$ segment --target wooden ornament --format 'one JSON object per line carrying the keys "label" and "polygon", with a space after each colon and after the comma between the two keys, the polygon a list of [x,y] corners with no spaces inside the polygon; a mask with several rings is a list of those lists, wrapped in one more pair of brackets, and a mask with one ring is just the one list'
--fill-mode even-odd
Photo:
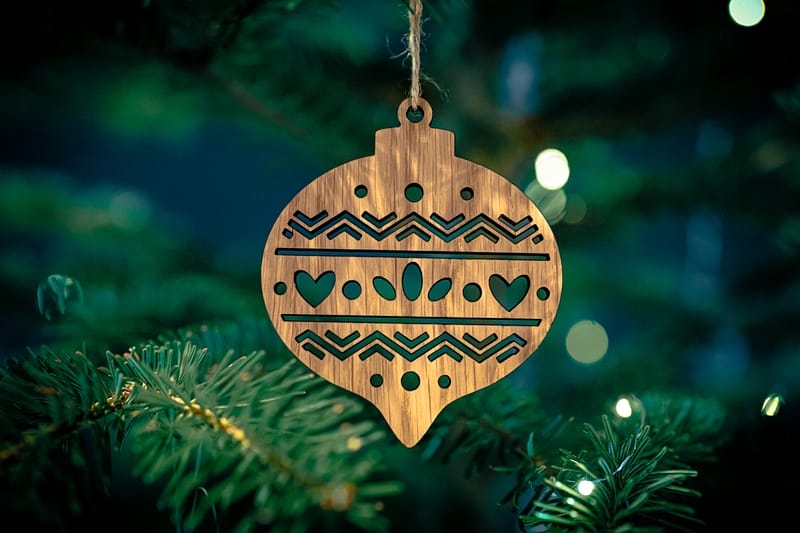
{"label": "wooden ornament", "polygon": [[455,156],[453,132],[429,127],[433,112],[425,99],[418,100],[424,116],[418,123],[409,120],[410,98],[398,107],[399,127],[376,131],[375,155],[350,161],[327,172],[300,191],[279,216],[266,241],[261,276],[265,307],[281,339],[306,366],[327,380],[368,400],[378,408],[399,440],[409,448],[419,442],[443,408],[455,400],[500,380],[522,364],[536,349],[553,323],[560,300],[562,283],[560,254],[552,230],[539,210],[517,186],[487,168]]}

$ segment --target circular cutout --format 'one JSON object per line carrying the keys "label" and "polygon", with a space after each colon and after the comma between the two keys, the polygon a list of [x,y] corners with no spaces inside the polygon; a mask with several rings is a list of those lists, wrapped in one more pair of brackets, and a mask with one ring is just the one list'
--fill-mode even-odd
{"label": "circular cutout", "polygon": [[460,192],[460,195],[463,200],[467,201],[472,200],[474,196],[474,192],[472,188],[468,187],[464,187]]}
{"label": "circular cutout", "polygon": [[422,199],[423,195],[423,189],[420,185],[416,183],[412,183],[405,188],[405,196],[408,201],[413,202],[417,202]]}
{"label": "circular cutout", "polygon": [[478,284],[474,283],[469,283],[464,287],[463,291],[463,295],[466,300],[470,302],[476,302],[481,298],[482,294],[482,289]]}
{"label": "circular cutout", "polygon": [[380,387],[383,383],[383,379],[382,375],[378,374],[373,374],[370,378],[370,384],[374,387]]}
{"label": "circular cutout", "polygon": [[536,295],[539,299],[543,301],[548,299],[550,295],[550,290],[546,287],[541,287],[536,290]]}
{"label": "circular cutout", "polygon": [[410,371],[403,374],[401,378],[401,386],[408,391],[414,391],[419,387],[420,383],[420,377],[416,372]]}
{"label": "circular cutout", "polygon": [[359,185],[355,187],[354,192],[355,196],[359,198],[363,198],[367,196],[368,190],[366,186],[363,185]]}
{"label": "circular cutout", "polygon": [[274,285],[274,291],[277,295],[281,295],[285,294],[287,290],[287,286],[285,282],[279,282]]}
{"label": "circular cutout", "polygon": [[406,112],[406,117],[410,122],[414,123],[418,123],[422,121],[425,115],[423,107],[418,107],[416,110],[410,105]]}
{"label": "circular cutout", "polygon": [[438,378],[438,384],[441,388],[446,389],[450,387],[451,383],[451,378],[447,375],[443,375]]}
{"label": "circular cutout", "polygon": [[353,300],[357,298],[361,295],[362,290],[361,285],[356,281],[352,280],[347,282],[343,285],[342,290],[344,296],[350,300]]}

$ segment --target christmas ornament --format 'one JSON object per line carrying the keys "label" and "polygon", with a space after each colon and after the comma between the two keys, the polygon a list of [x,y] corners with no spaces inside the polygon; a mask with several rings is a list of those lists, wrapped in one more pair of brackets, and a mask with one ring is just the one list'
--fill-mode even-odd
{"label": "christmas ornament", "polygon": [[[561,261],[554,234],[539,210],[517,186],[487,168],[455,156],[453,132],[430,127],[433,110],[423,98],[404,99],[398,110],[399,127],[376,131],[375,155],[348,162],[323,174],[301,191],[281,212],[265,243],[261,275],[264,304],[278,334],[298,359],[323,378],[372,402],[380,411],[399,440],[408,447],[417,444],[446,404],[498,381],[518,367],[536,350],[554,320],[561,296]],[[417,101],[423,119],[413,122],[408,113]]]}

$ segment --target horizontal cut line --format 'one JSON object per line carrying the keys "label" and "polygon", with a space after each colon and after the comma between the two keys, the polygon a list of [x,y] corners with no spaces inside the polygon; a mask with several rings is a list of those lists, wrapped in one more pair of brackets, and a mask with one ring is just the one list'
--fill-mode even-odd
{"label": "horizontal cut line", "polygon": [[418,251],[367,250],[331,249],[286,248],[276,248],[276,255],[293,256],[321,256],[354,257],[401,258],[422,258],[467,260],[471,259],[480,260],[538,261],[550,261],[550,255],[546,253],[506,253],[484,252],[452,252]]}
{"label": "horizontal cut line", "polygon": [[475,325],[498,326],[539,326],[541,322],[539,318],[518,319],[457,317],[424,317],[343,315],[290,314],[284,314],[280,316],[286,322],[321,322],[344,323],[372,323],[395,324],[426,324],[449,325]]}

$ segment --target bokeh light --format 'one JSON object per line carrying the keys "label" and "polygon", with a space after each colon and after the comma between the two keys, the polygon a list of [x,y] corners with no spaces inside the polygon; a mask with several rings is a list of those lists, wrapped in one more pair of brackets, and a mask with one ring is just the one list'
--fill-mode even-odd
{"label": "bokeh light", "polygon": [[578,492],[583,495],[586,496],[590,495],[594,489],[594,482],[587,480],[582,480],[578,483],[577,488]]}
{"label": "bokeh light", "polygon": [[777,415],[781,406],[784,402],[783,398],[780,394],[772,393],[767,396],[763,402],[761,411],[762,415],[767,416],[773,416]]}
{"label": "bokeh light", "polygon": [[553,148],[548,148],[539,153],[535,161],[535,166],[536,178],[540,185],[546,189],[550,190],[554,190],[562,188],[568,180],[570,172],[569,165],[566,156],[560,151]]}
{"label": "bokeh light", "polygon": [[351,436],[346,443],[347,449],[350,451],[357,451],[361,449],[363,445],[363,441],[360,437]]}
{"label": "bokeh light", "polygon": [[604,357],[608,349],[609,340],[605,328],[595,321],[589,320],[583,320],[574,324],[567,333],[566,342],[566,348],[570,356],[578,362],[585,364],[590,364],[595,363]]}
{"label": "bokeh light", "polygon": [[629,418],[632,414],[632,407],[630,401],[626,398],[620,398],[615,405],[615,411],[617,415],[623,418]]}
{"label": "bokeh light", "polygon": [[731,0],[729,3],[729,13],[734,22],[741,26],[748,27],[756,25],[763,19],[765,12],[765,5],[763,0]]}

